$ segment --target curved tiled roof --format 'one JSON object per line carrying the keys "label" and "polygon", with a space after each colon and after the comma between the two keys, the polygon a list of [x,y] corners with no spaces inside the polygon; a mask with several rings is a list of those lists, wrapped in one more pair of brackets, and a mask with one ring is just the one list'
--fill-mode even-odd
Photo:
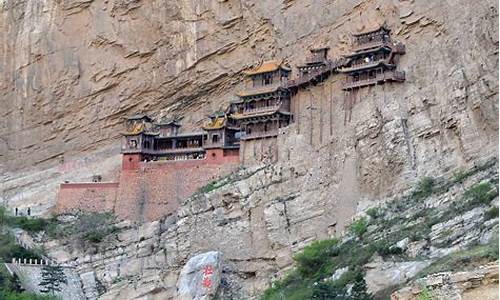
{"label": "curved tiled roof", "polygon": [[245,71],[243,72],[247,75],[253,75],[275,71],[281,68],[288,71],[292,70],[288,66],[284,65],[283,61],[277,61],[273,60],[271,61],[267,61],[263,62],[258,66]]}
{"label": "curved tiled roof", "polygon": [[220,129],[224,127],[226,121],[226,117],[224,116],[220,117],[217,117],[212,121],[207,122],[203,127],[203,129],[208,130]]}
{"label": "curved tiled roof", "polygon": [[386,25],[385,23],[381,24],[380,26],[380,24],[373,27],[371,27],[355,33],[352,33],[352,35],[356,37],[359,36],[366,35],[371,33],[376,32],[383,29],[383,30],[390,31],[390,30]]}

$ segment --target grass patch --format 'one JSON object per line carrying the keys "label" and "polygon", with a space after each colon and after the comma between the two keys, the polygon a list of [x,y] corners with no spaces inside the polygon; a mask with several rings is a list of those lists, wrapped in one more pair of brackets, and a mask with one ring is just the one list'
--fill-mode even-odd
{"label": "grass patch", "polygon": [[450,271],[454,272],[467,270],[468,268],[483,264],[487,262],[498,260],[499,255],[498,246],[498,232],[494,233],[494,237],[487,245],[477,245],[465,250],[459,251],[448,255],[439,259],[423,270],[415,278],[420,278],[434,273]]}
{"label": "grass patch", "polygon": [[377,207],[371,207],[373,208],[369,208],[366,212],[366,214],[372,218],[372,219],[376,219],[380,217],[381,215],[380,209]]}
{"label": "grass patch", "polygon": [[452,180],[455,183],[463,183],[465,180],[469,175],[469,173],[463,170],[459,170],[453,175]]}
{"label": "grass patch", "polygon": [[464,194],[464,198],[467,199],[469,204],[475,206],[483,204],[489,204],[498,194],[498,190],[491,183],[487,182],[482,182],[473,186],[467,190]]}
{"label": "grass patch", "polygon": [[12,258],[40,259],[43,251],[36,251],[28,250],[16,244],[14,237],[9,233],[2,233],[0,236],[0,261],[9,262],[13,259]]}
{"label": "grass patch", "polygon": [[430,289],[426,287],[422,288],[419,295],[418,296],[418,300],[433,300],[434,298],[434,297]]}
{"label": "grass patch", "polygon": [[75,221],[67,224],[60,224],[57,226],[47,228],[48,235],[52,238],[71,238],[79,242],[83,245],[90,243],[91,244],[97,244],[103,241],[108,237],[118,232],[118,228],[114,225],[116,222],[116,217],[110,213],[87,213],[85,214],[80,214]]}
{"label": "grass patch", "polygon": [[366,218],[364,217],[361,218],[353,222],[349,227],[349,231],[354,235],[360,238],[362,237],[364,233],[366,233],[368,225],[368,222]]}
{"label": "grass patch", "polygon": [[[369,261],[376,249],[373,245],[365,246],[359,241],[351,240],[341,244],[339,240],[335,239],[327,240],[317,241],[306,247],[299,253],[294,256],[296,263],[296,267],[283,279],[274,283],[272,288],[266,290],[262,298],[263,300],[292,299],[347,299],[347,286],[353,285],[353,295],[356,295],[357,299],[372,299],[370,295],[366,293],[366,287],[363,277],[363,273],[360,267]],[[324,280],[332,275],[335,270],[346,266],[350,269],[334,282]]]}
{"label": "grass patch", "polygon": [[485,220],[487,220],[494,219],[499,217],[499,208],[495,206],[493,207],[492,207],[485,212]]}
{"label": "grass patch", "polygon": [[412,194],[412,197],[416,199],[423,199],[428,197],[433,193],[433,189],[435,184],[435,179],[431,177],[424,177],[420,179],[420,180],[417,184],[417,185]]}
{"label": "grass patch", "polygon": [[337,239],[316,241],[307,247],[301,252],[295,255],[294,260],[298,263],[297,270],[301,275],[305,277],[309,277],[317,279],[325,276],[325,272],[331,271],[333,262],[326,258],[331,256],[335,253],[335,248],[339,242]]}
{"label": "grass patch", "polygon": [[24,230],[30,233],[34,233],[43,231],[54,223],[57,223],[57,220],[54,218],[47,219],[22,216],[13,216],[8,214],[5,207],[0,207],[0,226],[6,226],[14,228],[19,228]]}

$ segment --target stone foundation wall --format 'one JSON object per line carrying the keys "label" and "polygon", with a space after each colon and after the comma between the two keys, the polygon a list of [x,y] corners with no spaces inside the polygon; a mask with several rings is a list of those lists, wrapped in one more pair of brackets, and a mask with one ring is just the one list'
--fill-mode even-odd
{"label": "stone foundation wall", "polygon": [[119,183],[113,182],[102,183],[65,183],[60,185],[55,210],[58,213],[66,212],[74,210],[79,210],[91,212],[98,212],[109,211],[113,209],[113,205],[115,201],[119,185]]}
{"label": "stone foundation wall", "polygon": [[236,170],[239,166],[239,158],[237,150],[212,149],[207,151],[207,157],[202,160],[189,160],[154,162],[140,162],[136,161],[132,164],[126,164],[125,159],[120,178],[119,183],[69,183],[61,184],[55,209],[57,213],[61,213],[76,210],[95,212],[111,211],[121,218],[140,222],[156,220],[175,211],[178,207],[180,201],[192,195],[199,189],[209,183]]}
{"label": "stone foundation wall", "polygon": [[222,149],[208,150],[206,159],[162,162],[141,162],[137,170],[122,170],[118,195],[114,208],[115,213],[123,218],[141,222],[155,220],[175,212],[179,206],[179,202],[195,193],[198,189],[215,180],[230,173],[239,167],[239,158],[237,154],[229,152],[224,153]]}

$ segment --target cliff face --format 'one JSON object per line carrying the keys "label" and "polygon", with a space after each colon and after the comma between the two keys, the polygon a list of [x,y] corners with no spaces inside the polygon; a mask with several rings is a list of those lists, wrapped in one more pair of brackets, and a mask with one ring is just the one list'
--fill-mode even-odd
{"label": "cliff face", "polygon": [[[293,64],[302,62],[307,47],[329,45],[333,57],[349,52],[349,33],[386,21],[396,39],[406,44],[406,53],[397,63],[406,73],[405,83],[377,86],[349,95],[340,90],[341,75],[333,75],[324,83],[299,92],[296,122],[284,130],[278,140],[279,164],[247,170],[257,172],[239,183],[230,183],[221,191],[199,201],[184,203],[177,217],[161,223],[146,224],[146,238],[158,239],[167,253],[182,253],[171,263],[167,254],[140,263],[141,252],[97,275],[111,287],[117,267],[133,283],[139,273],[174,290],[176,276],[164,274],[159,278],[156,259],[177,269],[191,254],[217,247],[225,256],[233,258],[234,269],[245,295],[257,294],[275,269],[290,265],[292,252],[313,240],[337,234],[357,211],[376,200],[392,198],[422,176],[439,176],[496,156],[498,140],[498,7],[495,1],[470,2],[402,1],[185,1],[95,0],[63,1],[1,1],[0,21],[2,32],[0,155],[3,176],[2,198],[10,206],[35,206],[35,213],[43,213],[53,204],[57,184],[63,180],[88,180],[92,174],[102,174],[105,180],[114,177],[119,164],[118,143],[121,116],[140,111],[156,114],[181,115],[187,127],[199,125],[204,115],[228,102],[241,85],[241,70],[262,59],[285,58]],[[226,239],[229,225],[238,239]],[[154,292],[158,285],[142,282]],[[146,289],[136,291],[138,295],[150,292]],[[109,295],[119,294],[119,285]],[[159,230],[163,225],[175,231]],[[255,278],[258,269],[266,270]],[[240,280],[246,276],[256,280]]]}
{"label": "cliff face", "polygon": [[[366,90],[357,95],[357,109],[365,110],[358,118],[365,122],[344,124],[342,120],[334,119],[334,136],[341,140],[346,132],[357,141],[348,146],[364,153],[351,161],[367,182],[381,180],[381,168],[394,160],[400,165],[409,161],[415,169],[420,161],[431,161],[432,169],[465,163],[494,150],[496,142],[497,74],[497,5],[493,0],[474,4],[464,1],[437,4],[432,1],[343,1],[332,3],[328,1],[167,1],[105,1],[93,0],[25,1],[2,1],[0,13],[2,72],[1,76],[0,163],[3,170],[3,198],[13,206],[35,206],[34,213],[42,212],[53,203],[55,187],[64,179],[83,180],[96,173],[112,178],[118,165],[118,139],[122,116],[139,111],[155,114],[181,115],[186,126],[197,126],[206,114],[226,103],[241,86],[241,70],[262,59],[285,58],[292,63],[302,62],[307,46],[331,46],[333,57],[348,51],[349,33],[386,21],[395,37],[407,45],[407,53],[400,61],[401,68],[407,71],[407,83],[396,89],[388,88],[377,96]],[[390,126],[398,128],[408,144],[419,135],[425,140],[402,157],[395,156],[381,138]],[[332,108],[340,117],[345,112],[344,95],[336,88],[331,95]],[[384,108],[392,110],[400,120],[393,122],[384,116]],[[362,141],[378,134],[376,146]],[[362,185],[362,189],[384,190],[385,184],[379,188]],[[354,149],[339,144],[342,149],[352,154]],[[314,150],[329,144],[325,138]],[[403,169],[388,167],[397,175]],[[379,153],[387,154],[381,159]]]}

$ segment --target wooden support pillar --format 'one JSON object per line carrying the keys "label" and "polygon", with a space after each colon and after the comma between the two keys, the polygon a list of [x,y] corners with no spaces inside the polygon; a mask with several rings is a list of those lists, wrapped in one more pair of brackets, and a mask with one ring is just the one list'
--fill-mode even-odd
{"label": "wooden support pillar", "polygon": [[325,91],[324,93],[325,88],[325,84],[323,83],[321,88],[321,92],[319,104],[320,105],[319,110],[320,115],[319,128],[319,143],[321,146],[323,139],[323,125],[324,127],[323,120],[323,103],[325,96]]}
{"label": "wooden support pillar", "polygon": [[330,86],[330,94],[328,100],[329,98],[330,110],[330,118],[329,122],[330,132],[330,136],[334,135],[333,134],[333,101],[334,103],[333,94],[333,83],[331,83]]}

